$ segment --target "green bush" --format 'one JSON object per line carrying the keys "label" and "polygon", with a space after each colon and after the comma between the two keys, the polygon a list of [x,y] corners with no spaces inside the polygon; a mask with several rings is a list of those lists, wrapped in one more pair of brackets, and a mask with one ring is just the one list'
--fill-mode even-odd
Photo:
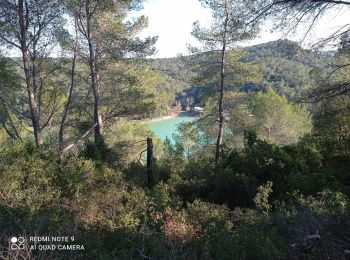
{"label": "green bush", "polygon": [[0,180],[1,184],[0,189],[0,203],[13,208],[27,208],[33,215],[42,207],[57,204],[60,197],[61,191],[52,185],[55,179],[55,175],[59,170],[59,164],[57,158],[51,150],[43,148],[39,149],[34,147],[30,144],[12,143],[6,146],[3,146],[0,155]]}
{"label": "green bush", "polygon": [[[156,181],[152,188],[147,185],[144,167],[134,164],[122,171],[96,153],[70,155],[62,160],[57,152],[44,146],[39,148],[30,143],[10,143],[0,148],[0,231],[5,235],[17,233],[30,235],[53,234],[74,234],[78,243],[85,244],[85,252],[68,256],[80,259],[135,259],[140,258],[173,259],[282,259],[297,257],[301,254],[310,259],[321,259],[325,256],[335,259],[342,258],[343,246],[350,231],[349,198],[345,192],[348,178],[346,167],[347,157],[338,155],[327,162],[316,144],[305,140],[299,144],[281,147],[258,140],[251,133],[243,150],[226,150],[220,163],[218,172],[214,173],[210,156],[197,157],[193,155],[190,161],[185,160],[179,149],[168,150],[170,157],[157,160],[155,169]],[[319,232],[321,240],[313,244],[310,250],[305,247],[305,236]],[[31,257],[52,259],[68,257],[64,252],[45,253],[40,256],[35,252]],[[5,238],[0,243],[0,257],[7,257],[4,250],[8,245]]]}

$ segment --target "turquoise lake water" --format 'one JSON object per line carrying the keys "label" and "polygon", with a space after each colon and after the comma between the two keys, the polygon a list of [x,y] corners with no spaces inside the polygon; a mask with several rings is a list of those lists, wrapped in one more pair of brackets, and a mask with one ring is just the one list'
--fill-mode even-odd
{"label": "turquoise lake water", "polygon": [[173,143],[174,143],[173,134],[177,131],[177,127],[178,127],[180,123],[193,121],[199,117],[190,116],[185,113],[182,113],[178,116],[173,118],[161,120],[162,121],[157,121],[148,123],[148,124],[150,128],[158,138],[164,140],[167,138]]}

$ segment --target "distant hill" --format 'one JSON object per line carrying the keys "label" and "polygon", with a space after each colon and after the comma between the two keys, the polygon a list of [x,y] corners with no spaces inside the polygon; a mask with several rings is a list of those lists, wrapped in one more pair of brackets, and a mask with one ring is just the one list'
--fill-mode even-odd
{"label": "distant hill", "polygon": [[[269,86],[273,88],[279,93],[291,98],[300,96],[306,88],[313,84],[310,74],[314,68],[325,68],[334,62],[333,53],[327,52],[319,53],[302,48],[298,43],[287,40],[279,40],[247,47],[244,48],[247,54],[243,61],[261,63],[263,76],[263,81],[258,84],[249,84],[241,86],[241,90],[249,92],[254,91],[259,91]],[[196,93],[196,91],[189,91],[194,87],[194,83],[191,83],[191,78],[197,74],[193,68],[180,57],[173,58],[154,59],[152,65],[155,70],[159,71],[167,77],[168,81],[164,87],[167,91],[176,92],[192,92]],[[186,57],[187,60],[192,57]]]}
{"label": "distant hill", "polygon": [[251,57],[255,57],[255,61],[261,59],[268,57],[278,57],[286,60],[298,62],[310,67],[320,66],[324,66],[333,60],[330,52],[317,53],[310,50],[304,49],[296,42],[288,40],[277,40],[257,45],[246,47],[245,50],[249,53]]}

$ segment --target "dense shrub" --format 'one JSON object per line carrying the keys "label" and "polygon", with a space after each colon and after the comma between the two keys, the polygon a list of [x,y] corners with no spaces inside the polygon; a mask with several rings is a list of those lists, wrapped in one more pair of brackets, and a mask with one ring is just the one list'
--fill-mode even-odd
{"label": "dense shrub", "polygon": [[[0,242],[0,258],[13,257],[8,250],[8,238],[11,234],[36,235],[55,234],[74,235],[79,243],[85,245],[86,251],[76,253],[24,251],[22,257],[44,259],[71,257],[79,259],[131,259],[144,258],[167,259],[300,259],[340,259],[349,246],[347,238],[350,231],[348,183],[348,157],[340,152],[326,158],[313,139],[304,139],[298,144],[282,147],[258,140],[254,134],[246,134],[245,147],[241,151],[225,148],[218,172],[214,173],[212,159],[209,154],[198,156],[192,155],[191,160],[185,159],[181,147],[166,147],[164,156],[155,161],[155,183],[151,187],[146,184],[145,166],[134,164],[122,171],[111,161],[92,146],[78,155],[70,155],[63,159],[54,151],[46,147],[37,148],[29,143],[11,143],[0,148],[0,227],[2,238]],[[307,239],[309,235],[318,239]]]}
{"label": "dense shrub", "polygon": [[51,205],[57,205],[61,191],[52,185],[55,179],[55,175],[59,170],[59,164],[55,155],[50,149],[37,149],[31,144],[15,143],[15,142],[3,147],[0,156],[0,178],[1,182],[0,191],[0,202],[4,205],[14,208],[25,208],[33,214],[37,213],[40,208]]}

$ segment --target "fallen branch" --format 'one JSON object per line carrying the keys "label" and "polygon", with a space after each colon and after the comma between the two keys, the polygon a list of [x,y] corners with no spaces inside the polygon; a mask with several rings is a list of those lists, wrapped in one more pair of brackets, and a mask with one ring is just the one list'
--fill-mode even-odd
{"label": "fallen branch", "polygon": [[141,160],[142,154],[145,152],[147,152],[147,148],[146,150],[142,151],[140,154],[138,162],[139,162],[143,167],[144,165]]}

